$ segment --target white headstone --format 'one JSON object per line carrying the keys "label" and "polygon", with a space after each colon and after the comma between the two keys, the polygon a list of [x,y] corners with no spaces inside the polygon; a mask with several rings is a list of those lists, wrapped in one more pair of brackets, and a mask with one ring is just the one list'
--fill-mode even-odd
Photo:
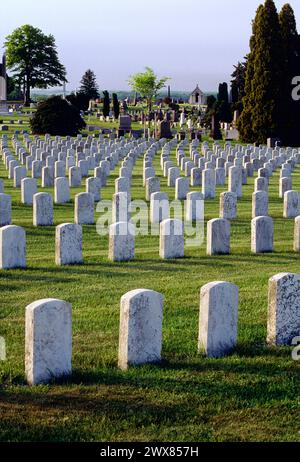
{"label": "white headstone", "polygon": [[68,179],[65,177],[55,178],[54,192],[55,202],[57,204],[62,204],[70,202],[71,197],[70,196],[70,189]]}
{"label": "white headstone", "polygon": [[53,226],[53,200],[51,195],[47,193],[38,193],[33,196],[33,225],[37,227],[38,226]]}
{"label": "white headstone", "polygon": [[202,287],[200,295],[199,341],[199,352],[204,351],[207,356],[212,358],[216,358],[224,356],[231,352],[235,348],[237,341],[238,307],[238,287],[227,282],[213,282]]}
{"label": "white headstone", "polygon": [[242,198],[242,169],[239,167],[234,166],[229,168],[229,181],[228,188],[229,192],[233,192],[236,193],[238,198]]}
{"label": "white headstone", "polygon": [[163,220],[168,219],[170,214],[169,205],[168,195],[165,193],[158,192],[152,194],[150,200],[150,222],[153,224],[158,224],[162,222]]}
{"label": "white headstone", "polygon": [[112,212],[112,223],[127,222],[130,220],[129,206],[131,199],[130,194],[129,194],[125,192],[121,192],[113,195]]}
{"label": "white headstone", "polygon": [[300,216],[299,216],[295,218],[294,236],[294,251],[296,252],[300,252]]}
{"label": "white headstone", "polygon": [[160,192],[160,179],[156,177],[151,177],[146,180],[146,200],[149,201],[150,201],[151,195],[152,194],[156,192]]}
{"label": "white headstone", "polygon": [[160,257],[163,259],[169,259],[184,258],[184,226],[182,220],[172,219],[168,219],[161,222],[160,227]]}
{"label": "white headstone", "polygon": [[50,382],[54,379],[63,377],[71,374],[72,344],[72,308],[70,304],[64,301],[52,299],[38,300],[26,307],[25,330],[25,369],[28,385],[36,385]]}
{"label": "white headstone", "polygon": [[157,363],[161,361],[162,338],[163,302],[163,296],[156,292],[149,290],[140,289],[129,292],[121,298],[120,314],[119,355],[118,363],[120,368],[124,370],[131,366],[137,366],[152,363]]}
{"label": "white headstone", "polygon": [[225,219],[220,218],[218,219],[214,219],[209,221],[207,225],[207,254],[210,255],[226,254],[230,254],[230,222]]}
{"label": "white headstone", "polygon": [[95,223],[94,208],[94,195],[87,193],[80,193],[75,196],[75,223],[81,225],[92,225]]}
{"label": "white headstone", "polygon": [[133,224],[126,222],[119,222],[111,225],[109,229],[109,260],[116,262],[129,261],[134,259],[135,253],[135,227]]}
{"label": "white headstone", "polygon": [[34,178],[26,178],[21,181],[21,199],[22,203],[28,205],[32,205],[33,203],[33,196],[38,193],[36,192],[38,191],[37,186],[37,180]]}
{"label": "white headstone", "polygon": [[80,187],[81,185],[82,178],[81,171],[79,167],[74,166],[69,169],[69,185],[71,188],[74,187]]}
{"label": "white headstone", "polygon": [[24,229],[18,226],[8,225],[0,228],[0,269],[26,268],[26,235]]}
{"label": "white headstone", "polygon": [[279,198],[284,198],[284,194],[288,191],[292,190],[292,179],[289,177],[284,177],[279,180]]}
{"label": "white headstone", "polygon": [[42,172],[42,188],[53,187],[54,185],[54,168],[52,167],[43,167]]}
{"label": "white headstone", "polygon": [[79,264],[83,262],[82,251],[82,228],[80,225],[72,224],[62,224],[56,227],[56,264],[61,266],[66,265]]}
{"label": "white headstone", "polygon": [[296,218],[299,214],[299,204],[300,206],[299,199],[299,193],[296,191],[286,191],[284,195],[284,210],[283,214],[284,218],[289,218],[287,219]]}
{"label": "white headstone", "polygon": [[257,191],[259,192],[254,192],[252,196],[252,218],[254,218],[264,216],[268,216],[269,203],[268,198],[268,194],[264,191]]}
{"label": "white headstone", "polygon": [[6,194],[0,193],[0,227],[10,225],[12,220],[12,200],[11,196]]}
{"label": "white headstone", "polygon": [[101,199],[101,181],[100,179],[95,177],[91,177],[91,178],[86,179],[86,192],[91,194],[94,196],[94,200],[95,202],[99,202]]}
{"label": "white headstone", "polygon": [[216,181],[215,174],[215,170],[211,168],[203,170],[202,175],[202,192],[204,199],[214,199],[215,197]]}
{"label": "white headstone", "polygon": [[180,177],[179,179],[178,177],[175,183],[175,199],[178,200],[185,200],[189,191],[189,182],[188,178],[186,178]]}
{"label": "white headstone", "polygon": [[189,222],[199,221],[203,221],[204,219],[204,199],[202,193],[196,192],[191,192],[187,194],[186,203],[186,220]]}
{"label": "white headstone", "polygon": [[20,188],[21,186],[21,182],[27,175],[27,171],[25,167],[18,166],[14,168],[14,187],[16,188]]}
{"label": "white headstone", "polygon": [[222,218],[228,220],[233,220],[237,218],[237,197],[236,193],[226,192],[224,192],[220,194],[220,218]]}
{"label": "white headstone", "polygon": [[269,298],[268,321],[268,335],[267,340],[269,344],[282,346],[283,345],[291,346],[291,342],[295,337],[299,337],[300,331],[300,274],[282,273],[276,275],[269,280]]}
{"label": "white headstone", "polygon": [[274,231],[273,220],[269,217],[265,217],[261,216],[253,219],[251,223],[251,249],[253,253],[260,253],[273,252]]}

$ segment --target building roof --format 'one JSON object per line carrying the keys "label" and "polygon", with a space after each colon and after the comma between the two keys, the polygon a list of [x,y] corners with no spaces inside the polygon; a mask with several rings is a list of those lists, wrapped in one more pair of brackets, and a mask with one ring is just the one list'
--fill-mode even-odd
{"label": "building roof", "polygon": [[204,94],[201,89],[200,90],[198,83],[195,89],[191,94],[191,96],[197,93],[198,93],[202,95],[204,95]]}

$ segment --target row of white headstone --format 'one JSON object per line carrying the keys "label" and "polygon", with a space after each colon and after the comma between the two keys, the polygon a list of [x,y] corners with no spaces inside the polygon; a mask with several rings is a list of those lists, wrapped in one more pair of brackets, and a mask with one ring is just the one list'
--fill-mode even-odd
{"label": "row of white headstone", "polygon": [[[35,386],[71,374],[72,348],[72,309],[70,304],[62,300],[47,299],[34,302],[26,308],[25,331],[25,370],[28,383]],[[128,367],[159,363],[161,359],[162,347],[163,295],[152,290],[138,289],[125,294],[121,299],[118,364],[125,371]],[[237,345],[239,291],[236,285],[226,282],[219,281],[210,283],[202,287],[200,294],[200,307],[198,349],[210,358],[219,358],[231,353]],[[291,346],[293,339],[300,334],[300,275],[286,273],[282,273],[270,278],[269,285],[268,331],[267,341],[268,345]]]}
{"label": "row of white headstone", "polygon": [[[11,225],[0,227],[0,269],[26,268],[26,233],[22,227]],[[82,225],[67,223],[56,226],[56,246],[55,259],[57,266],[70,265],[83,263],[82,244]],[[124,222],[119,222],[109,226],[109,251],[108,258],[114,262],[127,262],[135,259],[135,227],[132,223]],[[160,227],[160,237],[159,254],[162,260],[184,258],[185,250],[184,223],[180,220],[168,219],[161,222]],[[230,229],[230,221],[223,219],[215,219],[208,222],[207,231],[207,255],[229,255],[231,250]],[[256,253],[274,252],[274,235],[273,220],[269,217],[258,217],[252,220],[251,231],[251,252]],[[300,252],[300,216],[295,219],[294,242],[294,248],[295,252]]]}

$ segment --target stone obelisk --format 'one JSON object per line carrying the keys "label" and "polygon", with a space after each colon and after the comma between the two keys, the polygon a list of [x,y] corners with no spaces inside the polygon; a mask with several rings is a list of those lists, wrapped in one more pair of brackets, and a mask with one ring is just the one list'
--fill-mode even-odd
{"label": "stone obelisk", "polygon": [[6,62],[6,56],[4,53],[2,61],[2,64],[0,64],[0,112],[6,112],[8,111],[7,100],[7,83]]}

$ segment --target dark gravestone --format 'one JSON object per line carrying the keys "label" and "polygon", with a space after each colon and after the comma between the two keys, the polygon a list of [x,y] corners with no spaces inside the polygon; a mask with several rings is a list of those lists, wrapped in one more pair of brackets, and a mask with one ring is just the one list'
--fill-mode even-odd
{"label": "dark gravestone", "polygon": [[131,130],[131,134],[134,139],[137,139],[142,137],[143,135],[143,130]]}
{"label": "dark gravestone", "polygon": [[119,118],[119,129],[122,130],[130,131],[131,129],[131,117],[127,115],[121,115]]}
{"label": "dark gravestone", "polygon": [[172,139],[172,134],[171,130],[170,123],[169,121],[162,121],[158,123],[158,138],[161,139],[161,138]]}

